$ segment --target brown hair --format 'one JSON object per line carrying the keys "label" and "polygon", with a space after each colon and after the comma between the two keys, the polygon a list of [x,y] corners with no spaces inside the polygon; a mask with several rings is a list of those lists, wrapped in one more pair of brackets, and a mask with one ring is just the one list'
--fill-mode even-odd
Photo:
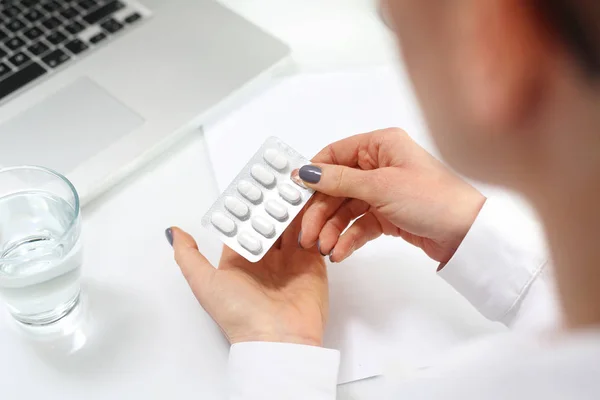
{"label": "brown hair", "polygon": [[596,78],[600,77],[600,0],[538,0],[537,3],[539,9],[545,16],[550,26],[562,39],[585,69],[587,73]]}

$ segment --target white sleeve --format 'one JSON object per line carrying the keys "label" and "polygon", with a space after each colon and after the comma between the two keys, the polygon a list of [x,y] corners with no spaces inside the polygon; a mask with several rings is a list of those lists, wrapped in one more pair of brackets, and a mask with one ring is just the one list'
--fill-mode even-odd
{"label": "white sleeve", "polygon": [[254,342],[232,344],[229,357],[229,380],[230,400],[262,400],[281,399],[298,400],[302,399],[323,400],[335,400],[340,355],[339,351],[310,346],[280,343]]}
{"label": "white sleeve", "polygon": [[526,327],[537,330],[557,323],[558,314],[553,283],[549,276],[548,266],[549,262],[543,235],[539,226],[529,218],[525,217],[514,204],[506,199],[490,198],[486,202],[468,234],[454,256],[438,274],[444,279],[468,300],[488,319],[501,322],[512,328]]}

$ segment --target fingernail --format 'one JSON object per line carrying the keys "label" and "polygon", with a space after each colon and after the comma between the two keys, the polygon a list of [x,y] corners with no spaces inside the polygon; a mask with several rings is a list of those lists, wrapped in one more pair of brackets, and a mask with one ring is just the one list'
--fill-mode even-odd
{"label": "fingernail", "polygon": [[300,168],[299,173],[300,178],[304,181],[310,183],[315,184],[319,182],[321,178],[322,174],[322,170],[318,167],[313,165],[307,165]]}
{"label": "fingernail", "polygon": [[300,231],[298,237],[298,247],[301,248],[302,248],[301,241],[302,235],[302,231]]}
{"label": "fingernail", "polygon": [[324,254],[321,250],[321,247],[320,240],[321,239],[317,240],[317,247],[320,254],[324,257],[328,256],[326,255],[328,254]]}
{"label": "fingernail", "polygon": [[299,169],[294,169],[290,175],[290,178],[295,184],[304,189],[308,189],[307,187],[302,180],[299,175]]}
{"label": "fingernail", "polygon": [[334,250],[333,248],[329,255],[329,260],[331,263],[335,263],[332,258],[333,256]]}
{"label": "fingernail", "polygon": [[169,228],[165,230],[165,235],[167,240],[172,247],[173,245],[173,235],[172,230],[173,229]]}

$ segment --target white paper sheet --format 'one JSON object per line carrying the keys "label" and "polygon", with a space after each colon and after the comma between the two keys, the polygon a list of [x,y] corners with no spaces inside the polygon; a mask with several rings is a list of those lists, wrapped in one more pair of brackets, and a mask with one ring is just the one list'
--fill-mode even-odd
{"label": "white paper sheet", "polygon": [[[350,260],[329,267],[331,310],[325,345],[340,350],[342,354],[339,383],[345,383],[381,374],[387,361],[382,361],[392,355],[409,369],[426,363],[440,352],[459,341],[489,329],[489,325],[443,282],[434,273],[436,265],[419,251],[397,239],[381,238],[357,252]],[[297,76],[284,81],[212,126],[205,127],[205,136],[218,187],[225,188],[267,136],[277,136],[309,158],[329,143],[354,134],[392,126],[403,127],[419,144],[436,154],[426,132],[407,79],[392,66],[344,73]],[[457,320],[439,318],[445,314],[460,316]]]}
{"label": "white paper sheet", "polygon": [[332,142],[354,134],[394,126],[402,127],[418,142],[430,150],[434,149],[425,133],[425,129],[408,82],[394,67],[380,67],[355,72],[301,75],[284,80],[270,90],[211,126],[206,127],[205,136],[215,171],[216,180],[220,188],[224,188],[244,165],[262,141],[272,135],[278,136],[301,153],[310,158],[326,145]]}

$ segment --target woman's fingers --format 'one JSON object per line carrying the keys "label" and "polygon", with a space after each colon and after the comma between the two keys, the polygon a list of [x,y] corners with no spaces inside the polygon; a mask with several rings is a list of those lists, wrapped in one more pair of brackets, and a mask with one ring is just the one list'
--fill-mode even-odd
{"label": "woman's fingers", "polygon": [[307,208],[302,219],[301,228],[301,235],[298,239],[298,244],[304,248],[310,248],[315,245],[323,227],[329,219],[333,216],[340,206],[344,203],[345,199],[341,198],[331,197],[323,194],[317,193]]}
{"label": "woman's fingers", "polygon": [[350,228],[340,237],[331,254],[330,259],[333,262],[341,262],[351,255],[352,253],[360,248],[370,241],[375,239],[383,234],[383,229],[381,224],[373,212],[368,212],[354,222]]}
{"label": "woman's fingers", "polygon": [[305,185],[320,193],[339,198],[355,198],[369,202],[371,204],[381,203],[387,194],[384,190],[390,185],[385,179],[385,172],[381,173],[384,169],[372,170],[365,170],[338,165],[330,164],[312,164],[304,166],[299,169],[299,176]]}
{"label": "woman's fingers", "polygon": [[358,165],[360,149],[368,147],[368,144],[371,139],[371,134],[357,134],[333,143],[322,149],[312,160],[312,162],[317,163],[338,164],[353,167],[359,166]]}
{"label": "woman's fingers", "polygon": [[[308,207],[302,222],[302,234],[299,240],[299,244],[306,249],[315,245],[325,225],[347,198],[362,200],[376,207],[381,207],[382,203],[389,201],[393,191],[391,186],[390,173],[385,167],[394,165],[393,157],[397,152],[396,147],[411,147],[402,144],[403,139],[408,137],[405,132],[399,129],[390,128],[363,134],[355,135],[331,144],[319,152],[312,160],[313,165],[301,167],[300,172],[300,177],[306,185],[317,191],[314,200]],[[332,246],[330,236],[326,234],[328,246]],[[325,254],[328,249],[321,249]]]}
{"label": "woman's fingers", "polygon": [[366,133],[354,135],[333,143],[321,150],[312,160],[313,163],[336,164],[351,167],[358,167],[362,169],[374,169],[382,166],[376,162],[379,150],[382,145],[387,145],[390,141],[397,142],[402,135],[406,136],[405,132],[397,128],[388,128]]}
{"label": "woman's fingers", "polygon": [[178,228],[171,228],[171,233],[173,240],[172,247],[173,245],[175,259],[194,294],[204,308],[210,312],[211,293],[211,284],[216,273],[216,270],[209,262],[199,251],[196,242],[190,235]]}
{"label": "woman's fingers", "polygon": [[304,212],[302,212],[298,215],[297,215],[290,225],[286,229],[283,233],[279,240],[280,242],[280,249],[287,249],[291,248],[296,249],[298,248],[298,237],[301,229],[301,225]]}
{"label": "woman's fingers", "polygon": [[359,217],[368,211],[370,207],[369,204],[363,201],[355,199],[350,199],[344,203],[326,223],[321,230],[319,237],[319,251],[324,255],[330,254],[337,242],[340,236],[353,220]]}

